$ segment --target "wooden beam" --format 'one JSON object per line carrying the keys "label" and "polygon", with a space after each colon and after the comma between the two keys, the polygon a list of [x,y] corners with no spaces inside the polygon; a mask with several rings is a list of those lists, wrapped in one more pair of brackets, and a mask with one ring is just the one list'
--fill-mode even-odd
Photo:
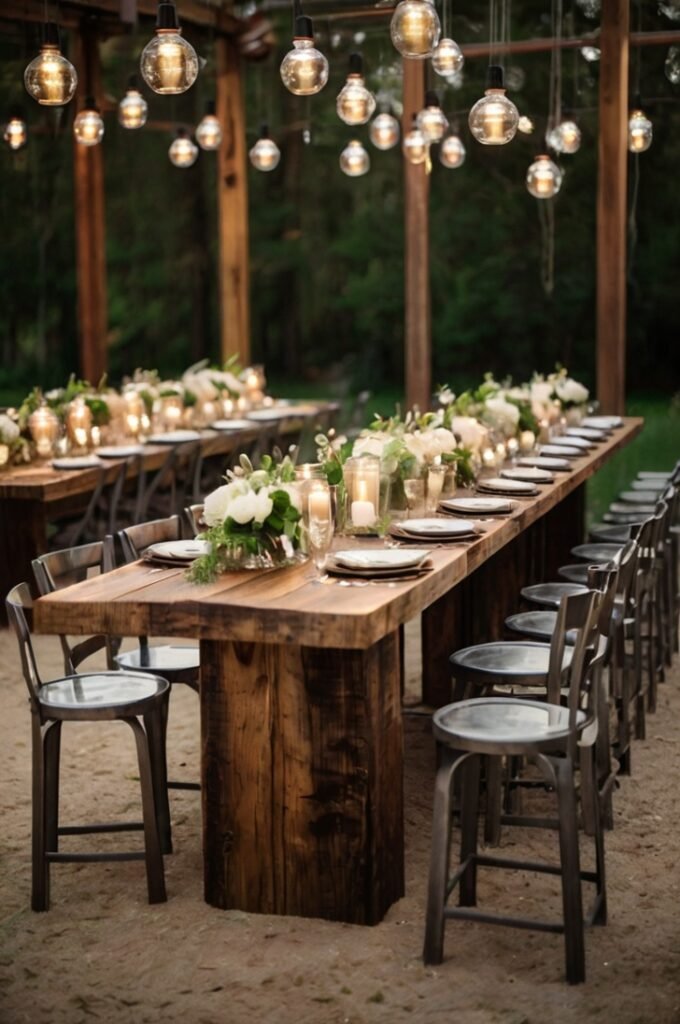
{"label": "wooden beam", "polygon": [[[404,159],[404,187],[405,227],[404,242],[405,279],[405,327],[404,350],[406,398],[407,408],[418,405],[423,412],[429,408],[432,388],[431,343],[431,311],[429,269],[429,162],[415,165]],[[403,116],[402,131],[404,136],[411,128],[412,116],[424,107],[426,75],[425,61],[403,60]]]}
{"label": "wooden beam", "polygon": [[599,142],[597,205],[597,393],[603,413],[623,414],[625,410],[627,198],[627,147],[629,40],[629,0],[603,0],[600,43]]}
{"label": "wooden beam", "polygon": [[[79,370],[82,377],[96,384],[107,369],[107,296],[103,152],[102,145],[88,147],[77,143],[74,138],[74,202],[76,226],[76,272],[78,299],[78,332]],[[75,37],[75,61],[79,74],[74,113],[81,109],[85,96],[90,95],[96,99],[102,95],[101,70],[98,36],[91,26],[83,25]]]}
{"label": "wooden beam", "polygon": [[[237,34],[243,31],[247,25],[232,14],[213,3],[196,0],[177,0],[177,8],[181,22],[201,27],[207,27],[226,34]],[[62,27],[74,26],[85,15],[110,15],[120,25],[120,0],[61,0],[58,6],[57,19]],[[43,22],[45,18],[45,9],[44,0],[2,0],[0,7],[0,19],[12,19]],[[157,10],[157,0],[137,0],[137,14],[144,17],[155,18]]]}
{"label": "wooden beam", "polygon": [[216,86],[216,112],[223,129],[223,139],[218,155],[219,265],[219,289],[221,316],[221,352],[223,360],[235,354],[244,365],[250,362],[249,257],[248,204],[246,129],[241,63],[236,46],[231,39],[221,37],[216,40],[217,81]]}

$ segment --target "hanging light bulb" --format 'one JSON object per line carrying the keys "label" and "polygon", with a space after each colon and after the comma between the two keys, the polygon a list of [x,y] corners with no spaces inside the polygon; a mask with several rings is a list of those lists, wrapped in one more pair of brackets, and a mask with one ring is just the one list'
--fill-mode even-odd
{"label": "hanging light bulb", "polygon": [[427,160],[429,152],[429,144],[423,131],[418,127],[416,115],[413,116],[411,130],[405,135],[402,147],[404,155],[409,162],[413,164],[420,164]]}
{"label": "hanging light bulb", "polygon": [[133,74],[129,79],[125,97],[121,100],[118,106],[118,119],[121,126],[127,129],[138,129],[146,123],[148,111],[148,104],[140,92],[137,77]]}
{"label": "hanging light bulb", "polygon": [[73,131],[76,142],[84,146],[91,147],[97,145],[102,141],[104,134],[104,123],[93,97],[86,97],[83,109],[74,118]]}
{"label": "hanging light bulb", "polygon": [[351,126],[366,124],[375,111],[376,101],[372,93],[365,87],[363,73],[363,62],[360,53],[351,53],[349,60],[349,66],[350,70],[344,86],[338,95],[336,103],[336,110],[339,118],[345,123]]}
{"label": "hanging light bulb", "polygon": [[538,199],[547,199],[557,195],[561,187],[563,175],[558,166],[546,154],[537,157],[528,169],[526,179],[526,186],[531,195]]}
{"label": "hanging light bulb", "polygon": [[371,141],[376,148],[385,151],[390,149],[397,145],[400,135],[400,129],[398,120],[391,114],[387,112],[382,112],[373,120],[370,126],[369,131]]}
{"label": "hanging light bulb", "polygon": [[453,39],[447,38],[443,38],[439,43],[433,53],[432,58],[432,66],[435,72],[439,75],[445,77],[458,74],[462,70],[464,63],[464,56],[459,45]]}
{"label": "hanging light bulb", "polygon": [[187,168],[192,166],[195,162],[198,156],[199,150],[185,129],[179,128],[174,139],[169,148],[168,154],[170,159],[174,166],[181,168]]}
{"label": "hanging light bulb", "polygon": [[506,97],[503,82],[503,68],[497,65],[490,65],[487,74],[487,87],[484,96],[474,104],[469,115],[469,126],[474,137],[483,145],[502,145],[511,141],[517,132],[519,116],[516,106]]}
{"label": "hanging light bulb", "polygon": [[351,140],[342,152],[339,160],[342,171],[347,175],[351,177],[357,177],[366,174],[370,169],[370,158],[368,153],[362,144],[359,140]]}
{"label": "hanging light bulb", "polygon": [[206,113],[197,126],[195,133],[196,140],[202,149],[208,151],[213,151],[218,149],[222,140],[222,132],[220,123],[215,113],[216,109],[215,101],[210,100],[206,104]]}
{"label": "hanging light bulb", "polygon": [[390,31],[392,42],[402,57],[422,59],[431,57],[439,41],[441,30],[440,21],[432,0],[400,0],[395,9],[391,20]]}
{"label": "hanging light bulb", "polygon": [[140,68],[142,76],[147,85],[155,92],[162,95],[176,95],[186,92],[194,83],[199,71],[198,57],[193,47],[182,36],[175,4],[169,0],[160,0],[158,7],[155,35],[142,52],[140,60]]}
{"label": "hanging light bulb", "polygon": [[521,133],[529,135],[534,132],[534,122],[530,117],[526,115],[519,116],[518,129]]}
{"label": "hanging light bulb", "polygon": [[293,41],[293,49],[286,54],[280,66],[280,73],[284,85],[292,94],[304,96],[317,94],[327,83],[329,71],[327,58],[314,46],[313,24],[310,18],[298,14],[295,20],[295,35]]}
{"label": "hanging light bulb", "polygon": [[27,142],[27,128],[26,121],[19,110],[12,112],[4,130],[3,137],[5,141],[11,150],[16,151],[24,147]]}
{"label": "hanging light bulb", "polygon": [[263,124],[261,128],[260,136],[258,140],[249,152],[249,158],[252,164],[256,169],[264,172],[273,170],[278,166],[281,154],[277,144],[270,138],[267,124]]}
{"label": "hanging light bulb", "polygon": [[442,142],[439,154],[442,165],[449,169],[455,169],[459,167],[464,163],[466,155],[466,151],[463,143],[457,134],[449,134]]}
{"label": "hanging light bulb", "polygon": [[441,108],[437,94],[433,91],[427,91],[425,101],[425,108],[418,113],[416,120],[417,125],[423,133],[429,143],[437,143],[441,141],[448,127],[449,123]]}
{"label": "hanging light bulb", "polygon": [[674,46],[670,46],[664,65],[664,73],[668,80],[674,85],[680,84],[680,47]]}
{"label": "hanging light bulb", "polygon": [[644,152],[651,146],[653,135],[653,128],[652,123],[645,115],[641,109],[636,109],[631,112],[628,124],[628,150],[634,153]]}
{"label": "hanging light bulb", "polygon": [[43,41],[39,55],[30,62],[24,71],[24,81],[27,92],[41,105],[54,106],[64,105],[71,100],[75,92],[78,79],[75,67],[61,54],[58,25],[52,21],[44,24]]}
{"label": "hanging light bulb", "polygon": [[564,153],[571,154],[575,153],[579,150],[581,143],[581,131],[573,120],[565,120],[546,133],[546,141],[549,147],[558,153]]}

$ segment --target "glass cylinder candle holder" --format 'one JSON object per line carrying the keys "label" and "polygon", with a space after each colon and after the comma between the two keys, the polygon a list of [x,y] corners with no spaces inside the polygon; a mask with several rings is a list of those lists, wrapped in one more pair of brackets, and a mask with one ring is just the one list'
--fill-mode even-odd
{"label": "glass cylinder candle holder", "polygon": [[250,400],[246,395],[240,395],[236,401],[236,409],[239,414],[247,413],[252,407]]}
{"label": "glass cylinder candle holder", "polygon": [[520,451],[524,452],[524,453],[532,451],[536,442],[536,434],[531,430],[525,430],[521,432],[519,439],[519,445]]}
{"label": "glass cylinder candle holder", "polygon": [[86,449],[92,444],[92,412],[81,396],[70,403],[66,416],[66,426],[69,439],[76,449]]}
{"label": "glass cylinder candle holder", "polygon": [[364,455],[348,458],[344,466],[344,480],[346,492],[346,520],[348,532],[356,532],[373,533],[377,532],[381,503],[381,473],[380,460],[377,456]]}
{"label": "glass cylinder candle holder", "polygon": [[168,432],[177,429],[180,425],[182,420],[184,409],[184,403],[181,395],[175,394],[161,397],[159,414],[161,427]]}
{"label": "glass cylinder candle holder", "polygon": [[303,522],[307,527],[309,516],[309,506],[308,502],[311,491],[317,487],[323,489],[328,487],[326,478],[321,463],[307,463],[296,466],[295,472],[296,482],[296,486],[300,495]]}
{"label": "glass cylinder candle holder", "polygon": [[235,410],[235,400],[228,394],[221,398],[222,414],[225,419],[233,418]]}
{"label": "glass cylinder candle holder", "polygon": [[507,450],[505,442],[498,442],[495,449],[496,459],[496,465],[499,466],[503,464],[507,456]]}
{"label": "glass cylinder candle holder", "polygon": [[245,371],[243,377],[246,389],[245,394],[253,407],[260,405],[264,397],[264,389],[266,385],[266,380],[262,366],[252,366]]}
{"label": "glass cylinder candle holder", "polygon": [[485,468],[494,468],[496,463],[496,453],[494,449],[489,446],[482,451],[482,463]]}
{"label": "glass cylinder candle holder", "polygon": [[0,444],[0,471],[5,469],[9,465],[10,451],[9,446],[3,443],[4,444]]}
{"label": "glass cylinder candle holder", "polygon": [[442,495],[447,471],[447,466],[443,464],[433,464],[428,468],[426,484],[425,509],[427,513],[435,513],[438,507],[439,501]]}
{"label": "glass cylinder candle holder", "polygon": [[28,427],[39,458],[48,458],[53,454],[53,450],[60,433],[60,425],[59,420],[55,413],[43,402],[30,416],[28,420]]}
{"label": "glass cylinder candle holder", "polygon": [[138,438],[142,433],[143,418],[145,414],[145,406],[142,398],[137,391],[127,391],[123,395],[125,406],[124,418],[126,435],[133,438]]}
{"label": "glass cylinder candle holder", "polygon": [[513,437],[506,442],[507,455],[510,460],[514,462],[518,454],[519,448],[519,442],[517,438]]}

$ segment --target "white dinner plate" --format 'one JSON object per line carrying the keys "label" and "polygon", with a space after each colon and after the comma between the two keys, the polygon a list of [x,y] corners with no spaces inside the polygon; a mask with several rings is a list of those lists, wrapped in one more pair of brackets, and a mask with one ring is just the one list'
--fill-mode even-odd
{"label": "white dinner plate", "polygon": [[246,413],[247,419],[256,422],[270,422],[279,420],[283,418],[288,418],[295,414],[291,406],[284,408],[274,408],[254,410]]}
{"label": "white dinner plate", "polygon": [[567,471],[572,468],[566,458],[559,458],[536,456],[527,456],[518,459],[518,465],[534,467],[554,471]]}
{"label": "white dinner plate", "polygon": [[528,496],[538,493],[535,487],[523,481],[506,479],[499,477],[491,477],[493,478],[481,479],[477,482],[477,490],[485,490],[493,493],[512,494],[519,496]]}
{"label": "white dinner plate", "polygon": [[179,540],[177,541],[161,542],[150,546],[145,550],[145,555],[185,562],[192,561],[201,556],[209,553],[212,545],[207,541],[197,540],[189,541]]}
{"label": "white dinner plate", "polygon": [[252,421],[244,419],[235,419],[229,420],[223,419],[214,421],[211,425],[211,429],[219,431],[227,431],[248,429],[252,429]]}
{"label": "white dinner plate", "polygon": [[196,440],[200,440],[201,436],[199,432],[191,430],[178,430],[165,433],[154,434],[147,438],[147,443],[152,444],[177,444]]}
{"label": "white dinner plate", "polygon": [[566,433],[566,437],[579,437],[584,438],[593,442],[598,442],[603,440],[607,437],[604,431],[586,427],[577,426],[567,428]]}
{"label": "white dinner plate", "polygon": [[108,459],[121,458],[127,458],[141,453],[145,450],[142,445],[134,445],[124,446],[120,446],[100,447],[95,450],[96,455],[102,458]]}
{"label": "white dinner plate", "polygon": [[400,531],[414,536],[451,538],[461,536],[471,536],[477,533],[469,520],[457,520],[453,518],[442,519],[438,518],[423,518],[402,521],[398,524]]}
{"label": "white dinner plate", "polygon": [[553,474],[545,470],[534,467],[505,469],[501,470],[500,475],[505,479],[522,481],[535,484],[544,483],[550,483],[554,481]]}
{"label": "white dinner plate", "polygon": [[605,430],[611,430],[623,425],[623,419],[619,416],[591,416],[583,419],[581,423],[582,426]]}
{"label": "white dinner plate", "polygon": [[463,497],[447,499],[440,502],[440,507],[448,511],[471,514],[495,514],[511,512],[515,506],[513,502],[505,499],[486,497]]}
{"label": "white dinner plate", "polygon": [[550,444],[553,445],[568,447],[579,448],[585,451],[592,447],[592,442],[584,438],[577,437],[572,435],[573,436],[560,436],[552,438],[551,437]]}
{"label": "white dinner plate", "polygon": [[52,467],[56,469],[67,470],[73,470],[95,468],[99,468],[102,464],[101,460],[95,456],[89,455],[83,456],[55,458],[51,463]]}
{"label": "white dinner plate", "polygon": [[379,550],[363,549],[346,549],[334,553],[335,562],[352,569],[385,571],[415,567],[420,565],[431,553],[429,549],[389,549]]}
{"label": "white dinner plate", "polygon": [[555,456],[563,458],[579,458],[585,453],[580,449],[551,443],[547,445],[540,445],[538,454],[548,456]]}

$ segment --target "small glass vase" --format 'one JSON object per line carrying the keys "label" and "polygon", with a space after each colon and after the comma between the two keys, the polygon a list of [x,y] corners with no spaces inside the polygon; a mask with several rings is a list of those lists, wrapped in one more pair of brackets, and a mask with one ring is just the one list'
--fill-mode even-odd
{"label": "small glass vase", "polygon": [[234,538],[228,542],[221,543],[218,548],[219,562],[219,571],[232,571],[274,569],[297,564],[306,560],[306,555],[295,548],[287,536],[283,535],[275,537],[264,537],[253,546],[251,537],[242,539]]}

